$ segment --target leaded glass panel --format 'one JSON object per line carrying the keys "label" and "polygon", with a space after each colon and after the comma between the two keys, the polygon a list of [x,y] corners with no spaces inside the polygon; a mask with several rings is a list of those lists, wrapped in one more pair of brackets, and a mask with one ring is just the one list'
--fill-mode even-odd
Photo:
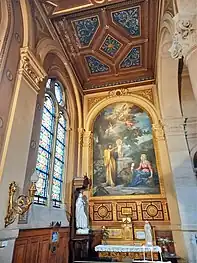
{"label": "leaded glass panel", "polygon": [[[59,118],[57,129],[57,136],[55,152],[55,159],[53,175],[53,179],[52,196],[53,200],[60,202],[61,202],[61,188],[63,175],[64,169],[64,160],[65,144],[66,126],[66,122],[64,116],[61,114]],[[57,188],[57,183],[60,186],[58,187]],[[57,203],[56,201],[56,205],[57,205]]]}
{"label": "leaded glass panel", "polygon": [[49,172],[51,157],[52,146],[53,140],[53,135],[55,120],[54,114],[55,110],[54,104],[52,100],[49,96],[46,96],[45,99],[42,116],[42,121],[41,125],[40,138],[38,151],[36,169],[38,173],[39,178],[37,184],[36,182],[37,191],[36,195],[35,202],[44,204],[43,198],[46,199],[47,197],[48,180],[49,176]]}
{"label": "leaded glass panel", "polygon": [[[66,125],[66,120],[62,112],[62,108],[59,106],[64,106],[64,95],[61,85],[55,80],[49,79],[46,84],[47,94],[46,92],[45,99],[43,109],[42,120],[40,134],[40,138],[38,151],[36,168],[39,175],[39,179],[37,183],[37,192],[35,198],[35,202],[41,204],[46,204],[47,197],[49,185],[49,177],[52,176],[52,190],[51,197],[53,201],[53,206],[60,207],[62,192],[63,176],[65,159],[65,147]],[[60,115],[57,123],[56,121],[56,116]],[[55,96],[56,99],[51,99]],[[53,136],[56,134],[56,137]]]}
{"label": "leaded glass panel", "polygon": [[63,94],[60,84],[57,82],[55,82],[55,95],[57,100],[60,105],[63,105]]}

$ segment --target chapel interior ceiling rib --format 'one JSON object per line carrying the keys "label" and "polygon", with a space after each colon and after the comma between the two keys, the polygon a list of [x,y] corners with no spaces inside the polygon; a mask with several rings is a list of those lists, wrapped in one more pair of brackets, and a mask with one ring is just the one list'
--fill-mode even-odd
{"label": "chapel interior ceiling rib", "polygon": [[[93,8],[77,12],[71,14],[57,15],[56,10],[51,19],[65,50],[68,54],[71,62],[81,83],[84,91],[95,90],[99,88],[112,87],[124,84],[142,84],[153,83],[155,78],[155,66],[156,38],[159,0],[141,0],[119,1],[115,0],[107,1],[99,1],[108,5],[102,6],[97,4],[92,0]],[[53,1],[60,7],[69,8],[84,5],[91,1],[84,0],[62,1]]]}

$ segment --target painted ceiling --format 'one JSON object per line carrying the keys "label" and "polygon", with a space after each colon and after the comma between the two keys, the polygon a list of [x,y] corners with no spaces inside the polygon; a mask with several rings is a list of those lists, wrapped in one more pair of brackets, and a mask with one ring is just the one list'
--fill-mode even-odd
{"label": "painted ceiling", "polygon": [[[156,39],[158,10],[158,0],[143,0],[115,1],[111,0],[109,5],[96,5],[94,8],[73,13],[56,11],[62,9],[60,4],[58,9],[56,8],[52,17],[52,21],[63,46],[69,57],[84,90],[90,90],[131,83],[147,83],[154,82],[155,70]],[[79,2],[85,6],[86,0],[72,0],[77,5],[72,7],[79,6]],[[63,1],[70,2],[70,6],[72,1]]]}

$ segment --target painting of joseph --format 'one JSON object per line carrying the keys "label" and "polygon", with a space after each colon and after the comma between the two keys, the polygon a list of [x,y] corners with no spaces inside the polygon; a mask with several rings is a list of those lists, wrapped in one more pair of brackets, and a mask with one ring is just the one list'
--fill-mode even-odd
{"label": "painting of joseph", "polygon": [[93,196],[110,196],[151,194],[160,194],[159,180],[157,171],[152,132],[151,122],[147,113],[136,105],[124,102],[126,103],[115,103],[103,109],[97,117],[94,123],[94,127],[93,132],[94,136],[93,155]]}

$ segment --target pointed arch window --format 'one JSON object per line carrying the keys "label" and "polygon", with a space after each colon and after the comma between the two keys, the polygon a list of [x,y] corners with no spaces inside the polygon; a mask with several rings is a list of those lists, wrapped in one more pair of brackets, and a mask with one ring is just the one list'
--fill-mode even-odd
{"label": "pointed arch window", "polygon": [[66,118],[67,114],[66,110],[65,93],[60,83],[54,79],[49,79],[46,84],[46,90],[42,116],[40,135],[36,167],[39,177],[37,184],[37,192],[34,201],[36,203],[46,205],[48,200],[53,200],[53,207],[60,207],[62,202],[62,193],[64,180],[65,164],[65,160],[67,129],[67,120]]}

